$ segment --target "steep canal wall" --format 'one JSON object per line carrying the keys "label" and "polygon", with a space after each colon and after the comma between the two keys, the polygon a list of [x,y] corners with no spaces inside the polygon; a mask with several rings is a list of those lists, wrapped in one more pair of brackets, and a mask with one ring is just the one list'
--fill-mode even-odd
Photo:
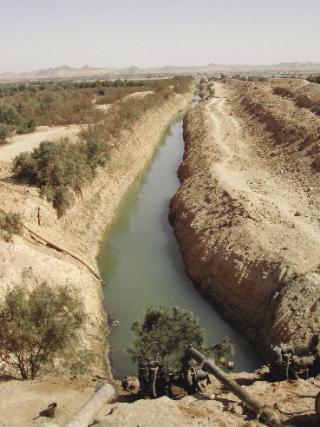
{"label": "steep canal wall", "polygon": [[[172,201],[170,215],[189,275],[198,286],[200,291],[216,304],[243,330],[254,345],[266,356],[270,345],[282,342],[306,345],[314,333],[319,331],[319,309],[317,303],[317,290],[319,286],[319,211],[317,207],[318,199],[305,190],[308,177],[308,172],[293,174],[290,169],[296,170],[295,157],[300,156],[299,162],[304,163],[303,156],[294,148],[285,156],[281,151],[275,155],[274,146],[276,142],[264,139],[261,127],[255,137],[248,132],[253,122],[252,118],[245,124],[232,109],[234,96],[227,85],[215,83],[216,97],[202,103],[185,117],[184,132],[186,147],[183,163],[180,168],[181,187]],[[317,177],[311,174],[309,182],[316,187]],[[287,131],[286,124],[281,124],[283,132]],[[246,97],[246,87],[242,93]],[[275,105],[271,102],[262,105]]]}

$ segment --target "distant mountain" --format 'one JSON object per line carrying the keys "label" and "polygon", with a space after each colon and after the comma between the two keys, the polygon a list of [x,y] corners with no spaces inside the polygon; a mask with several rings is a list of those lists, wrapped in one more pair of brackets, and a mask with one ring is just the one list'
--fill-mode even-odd
{"label": "distant mountain", "polygon": [[26,81],[39,80],[62,79],[101,78],[120,78],[153,75],[195,74],[243,73],[254,74],[275,74],[288,73],[297,74],[320,73],[320,63],[301,63],[295,62],[293,63],[281,63],[273,65],[247,65],[243,64],[231,65],[216,64],[212,63],[204,66],[168,66],[157,68],[139,68],[136,66],[120,69],[112,68],[97,68],[86,65],[80,68],[74,68],[66,65],[56,68],[51,68],[28,72],[15,73],[11,72],[7,72],[0,74],[0,82]]}

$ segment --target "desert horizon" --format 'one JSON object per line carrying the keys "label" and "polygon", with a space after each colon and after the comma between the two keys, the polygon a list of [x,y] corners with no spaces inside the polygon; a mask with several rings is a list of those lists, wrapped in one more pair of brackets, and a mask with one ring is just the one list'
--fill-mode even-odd
{"label": "desert horizon", "polygon": [[161,67],[139,67],[135,65],[123,68],[109,67],[96,67],[88,65],[84,65],[80,67],[73,67],[68,65],[64,65],[57,67],[51,67],[37,70],[18,72],[13,72],[9,71],[0,73],[0,81],[10,81],[43,79],[68,78],[112,77],[123,76],[125,77],[142,76],[149,74],[156,75],[161,74],[165,75],[180,74],[209,74],[230,73],[235,74],[237,73],[270,74],[274,73],[276,75],[283,73],[292,74],[311,74],[320,72],[320,63],[312,62],[281,62],[274,64],[262,64],[258,65],[242,64],[221,64],[211,63],[202,66],[168,65]]}

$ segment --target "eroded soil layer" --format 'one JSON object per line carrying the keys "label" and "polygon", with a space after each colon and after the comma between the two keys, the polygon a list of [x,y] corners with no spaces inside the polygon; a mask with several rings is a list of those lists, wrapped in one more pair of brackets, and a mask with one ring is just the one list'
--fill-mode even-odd
{"label": "eroded soil layer", "polygon": [[[181,186],[171,203],[170,217],[183,255],[187,271],[197,286],[225,311],[248,336],[264,347],[277,342],[305,342],[320,326],[320,308],[318,291],[320,286],[319,177],[318,169],[319,157],[320,117],[309,109],[299,107],[295,101],[276,94],[273,87],[279,82],[252,82],[230,81],[226,84],[215,83],[216,97],[202,103],[187,115],[184,122],[185,156],[179,171]],[[299,80],[295,83],[308,86],[306,82]]]}

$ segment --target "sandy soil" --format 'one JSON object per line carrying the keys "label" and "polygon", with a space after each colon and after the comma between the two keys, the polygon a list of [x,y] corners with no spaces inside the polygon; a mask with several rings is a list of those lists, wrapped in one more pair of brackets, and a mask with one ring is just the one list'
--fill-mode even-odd
{"label": "sandy soil", "polygon": [[29,134],[18,135],[13,137],[9,140],[9,143],[2,146],[0,146],[0,161],[9,162],[16,156],[20,153],[24,151],[30,152],[35,148],[43,141],[52,141],[67,137],[74,138],[81,130],[81,126],[77,125],[71,125],[67,126],[48,127],[44,126],[38,127],[36,132]]}
{"label": "sandy soil", "polygon": [[42,410],[46,409],[49,404],[54,402],[58,404],[52,424],[62,426],[76,414],[83,405],[94,393],[96,382],[89,383],[82,381],[71,381],[56,379],[57,380],[37,381],[12,381],[1,383],[0,392],[0,426],[13,427],[17,427],[39,425],[49,425],[50,419],[43,417],[34,420]]}
{"label": "sandy soil", "polygon": [[104,104],[98,105],[99,104],[95,105],[95,108],[98,110],[106,112],[111,108],[112,104]]}
{"label": "sandy soil", "polygon": [[127,95],[123,98],[124,100],[127,99],[142,98],[148,95],[153,94],[153,91],[143,91],[139,92],[135,92]]}
{"label": "sandy soil", "polygon": [[[320,284],[319,265],[320,234],[319,229],[319,189],[317,179],[311,168],[312,160],[294,152],[285,144],[278,156],[273,156],[272,141],[266,141],[263,136],[268,135],[265,129],[259,128],[259,132],[252,132],[253,122],[252,117],[247,121],[240,115],[239,110],[242,99],[237,91],[216,83],[216,98],[203,103],[188,115],[185,122],[186,153],[180,171],[182,185],[172,202],[170,217],[180,244],[187,271],[203,292],[211,297],[245,332],[248,337],[268,344],[283,341],[305,342],[319,327],[320,307],[317,303],[316,290]],[[290,173],[293,164],[297,165],[298,173]],[[306,190],[313,183],[312,192]],[[239,97],[238,104],[234,99],[235,95]]]}
{"label": "sandy soil", "polygon": [[[215,378],[211,376],[211,384],[206,387],[204,393],[188,396],[178,401],[171,400],[165,397],[154,400],[140,400],[133,402],[130,396],[122,394],[117,402],[104,405],[97,415],[95,425],[104,426],[148,427],[152,425],[156,427],[186,426],[249,427],[261,427],[265,425],[257,421],[254,416],[236,396],[226,390]],[[0,426],[15,427],[39,425],[56,427],[65,425],[94,394],[95,390],[99,387],[101,380],[97,379],[93,381],[51,379],[44,381],[11,381],[1,383],[0,392]],[[261,373],[240,373],[228,374],[229,378],[234,380],[244,387],[246,391],[263,404],[267,404],[271,407],[278,418],[286,425],[294,425],[304,427],[316,427],[317,423],[314,411],[314,399],[320,389],[320,382],[315,380],[268,383],[262,379]],[[53,421],[43,417],[33,420],[41,410],[45,409],[51,402],[56,402],[58,406]]]}

